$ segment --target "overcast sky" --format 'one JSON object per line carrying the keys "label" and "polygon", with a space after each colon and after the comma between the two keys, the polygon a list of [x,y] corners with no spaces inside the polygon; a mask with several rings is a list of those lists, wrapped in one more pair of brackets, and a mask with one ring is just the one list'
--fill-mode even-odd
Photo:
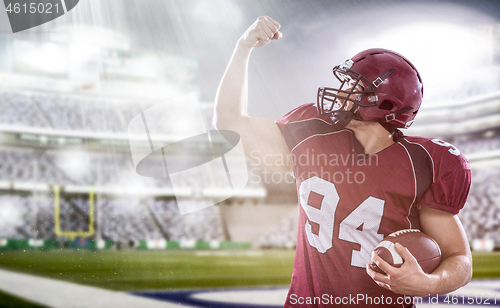
{"label": "overcast sky", "polygon": [[[199,64],[199,74],[202,100],[212,102],[219,82],[238,38],[259,15],[269,15],[282,24],[283,39],[253,51],[250,67],[250,99],[249,110],[251,114],[274,119],[301,104],[314,101],[318,86],[332,86],[333,79],[331,68],[360,51],[355,48],[386,47],[393,44],[387,42],[385,34],[413,24],[442,24],[459,25],[465,29],[483,24],[498,23],[500,12],[500,1],[394,1],[341,1],[235,0],[80,0],[78,6],[66,15],[37,29],[26,31],[13,36],[43,36],[45,31],[49,32],[59,26],[67,24],[86,24],[102,26],[130,37],[131,49],[182,55],[195,58]],[[401,49],[409,48],[409,53],[441,48],[412,33],[408,34],[416,37]],[[0,13],[0,26],[3,33],[8,32],[9,26],[4,12]],[[423,59],[413,59],[400,50],[395,50],[407,56],[418,68]],[[464,63],[448,63],[448,67],[459,67]],[[459,58],[450,57],[451,61],[461,62]],[[430,30],[439,36],[440,29]],[[430,79],[421,71],[425,82]]]}

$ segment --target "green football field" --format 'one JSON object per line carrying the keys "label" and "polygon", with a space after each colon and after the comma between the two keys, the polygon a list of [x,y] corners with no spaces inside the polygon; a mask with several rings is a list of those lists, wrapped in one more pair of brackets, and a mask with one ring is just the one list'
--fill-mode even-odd
{"label": "green football field", "polygon": [[[65,250],[61,251],[48,251],[4,252],[0,253],[0,268],[21,272],[119,291],[129,291],[161,289],[220,288],[289,285],[293,265],[294,251],[279,250],[193,251],[80,251]],[[474,253],[473,257],[474,261],[474,278],[500,278],[500,253]]]}
{"label": "green football field", "polygon": [[46,251],[4,252],[0,254],[0,268],[52,278],[114,290],[123,291],[130,291],[160,289],[219,288],[236,287],[288,285],[290,281],[293,265],[294,251],[255,251],[251,250],[217,251],[142,251],[138,250],[122,251],[78,251],[65,250],[61,251]]}
{"label": "green football field", "polygon": [[[269,250],[257,251],[252,250],[216,251],[89,251],[64,250],[62,251],[13,251],[0,253],[0,268],[52,278],[119,291],[134,291],[159,289],[166,290],[202,288],[224,288],[266,286],[285,286],[289,284],[293,265],[294,251]],[[500,278],[500,252],[494,253],[474,253],[474,278]],[[43,307],[25,302],[0,291],[0,307]]]}

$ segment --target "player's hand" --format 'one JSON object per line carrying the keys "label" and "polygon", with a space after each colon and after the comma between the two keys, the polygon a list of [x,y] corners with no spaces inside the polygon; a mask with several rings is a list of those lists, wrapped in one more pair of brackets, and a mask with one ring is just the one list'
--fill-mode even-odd
{"label": "player's hand", "polygon": [[239,40],[239,44],[249,48],[260,47],[265,45],[274,40],[278,40],[282,37],[282,33],[279,30],[281,25],[268,16],[261,16],[249,27]]}
{"label": "player's hand", "polygon": [[432,289],[431,285],[433,280],[431,275],[426,274],[421,268],[414,256],[409,252],[407,248],[396,242],[395,247],[396,251],[400,254],[404,261],[401,267],[397,268],[392,266],[378,256],[377,252],[372,252],[372,260],[386,275],[373,271],[368,264],[366,267],[366,273],[381,287],[390,290],[396,293],[412,296],[418,296],[422,297],[430,295]]}

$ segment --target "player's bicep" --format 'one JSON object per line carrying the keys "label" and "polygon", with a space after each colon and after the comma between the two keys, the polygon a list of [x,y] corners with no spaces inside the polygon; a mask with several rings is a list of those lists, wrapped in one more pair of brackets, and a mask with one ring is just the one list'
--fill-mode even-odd
{"label": "player's bicep", "polygon": [[292,172],[292,165],[290,157],[290,153],[280,129],[277,124],[267,119],[258,117],[242,117],[232,129],[240,135],[246,156],[256,164],[266,169],[281,172]]}
{"label": "player's bicep", "polygon": [[458,217],[448,212],[443,211],[431,208],[423,205],[420,210],[420,224],[423,232],[435,239],[441,249],[443,259],[445,259],[449,256],[454,255],[462,255],[470,257],[470,249],[464,229]]}

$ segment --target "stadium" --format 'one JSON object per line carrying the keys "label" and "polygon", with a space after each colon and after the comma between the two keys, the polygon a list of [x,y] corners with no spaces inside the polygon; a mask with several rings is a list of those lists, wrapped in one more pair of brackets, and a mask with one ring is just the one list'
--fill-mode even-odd
{"label": "stadium", "polygon": [[[332,83],[331,68],[360,50],[376,46],[398,50],[420,67],[424,82],[424,102],[415,122],[404,134],[438,138],[466,156],[472,168],[472,187],[465,207],[459,214],[473,251],[474,273],[469,288],[457,291],[458,302],[440,295],[440,305],[461,304],[466,294],[477,296],[473,303],[500,305],[500,86],[500,5],[494,1],[374,1],[349,2],[341,1],[289,2],[285,1],[123,0],[114,1],[82,0],[63,16],[29,30],[13,33],[7,12],[0,8],[0,304],[4,307],[181,307],[282,307],[293,269],[298,220],[297,193],[292,176],[264,171],[248,160],[241,164],[226,141],[215,138],[203,143],[186,137],[212,132],[213,102],[217,87],[238,38],[259,15],[274,16],[283,26],[284,40],[265,50],[255,50],[250,67],[250,114],[274,120],[300,104],[313,101],[318,87]],[[176,177],[152,176],[162,172],[163,161],[152,153],[168,144],[165,158],[173,162],[205,160],[207,164],[188,170]],[[373,14],[391,20],[368,33],[369,23],[349,24],[349,15],[356,13],[360,21]],[[157,128],[153,140],[141,137],[133,123],[143,121],[149,136]],[[222,155],[226,171],[215,164],[214,151]],[[417,307],[440,307],[430,298]]]}

